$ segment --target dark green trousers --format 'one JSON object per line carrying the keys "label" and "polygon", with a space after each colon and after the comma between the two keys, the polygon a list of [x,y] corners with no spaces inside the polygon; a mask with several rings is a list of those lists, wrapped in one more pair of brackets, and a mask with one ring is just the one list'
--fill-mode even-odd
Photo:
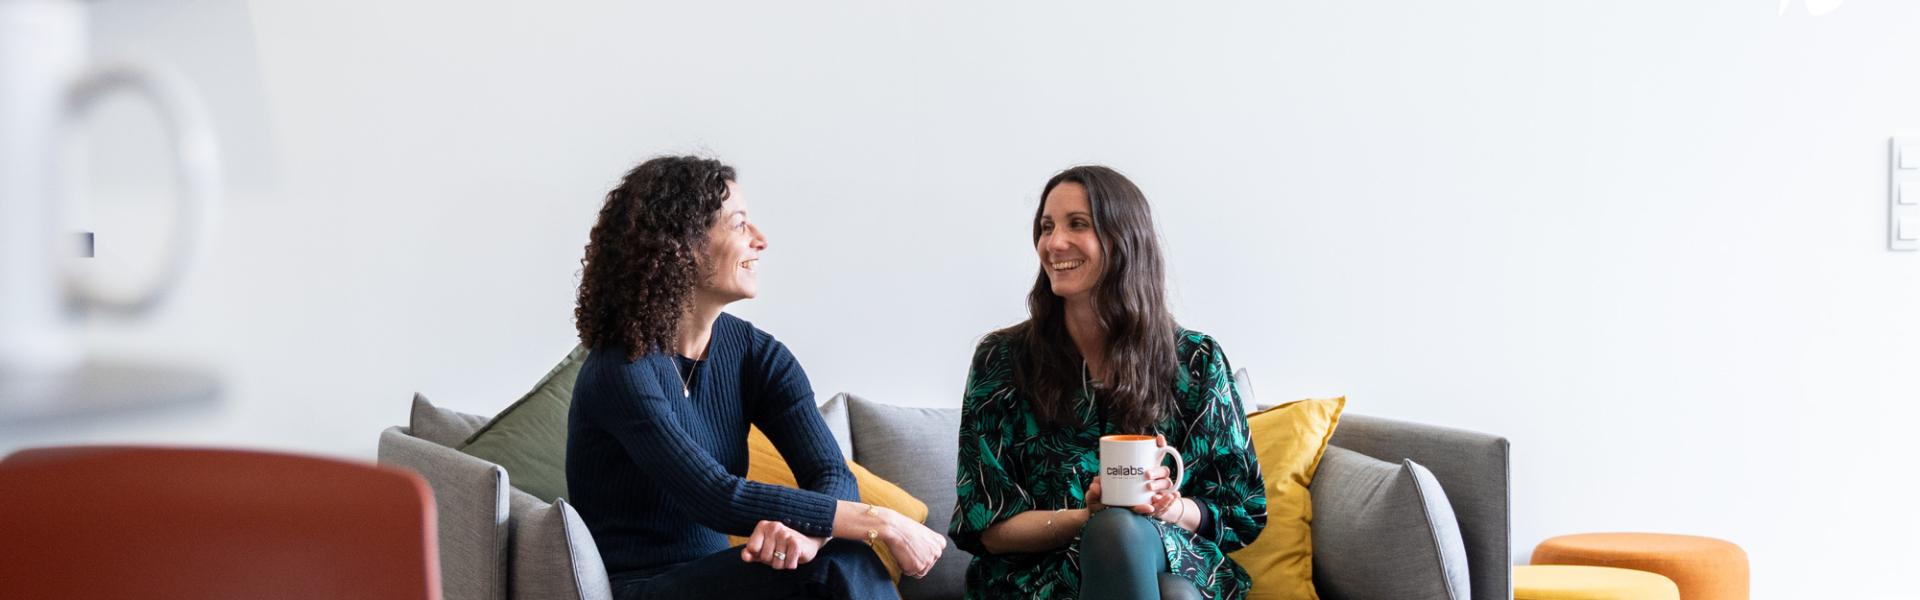
{"label": "dark green trousers", "polygon": [[1157,529],[1148,516],[1137,514],[1123,508],[1108,508],[1092,515],[1082,532],[1080,560],[1081,574],[1081,599],[1113,600],[1200,599],[1200,595],[1193,583],[1169,572],[1165,552]]}

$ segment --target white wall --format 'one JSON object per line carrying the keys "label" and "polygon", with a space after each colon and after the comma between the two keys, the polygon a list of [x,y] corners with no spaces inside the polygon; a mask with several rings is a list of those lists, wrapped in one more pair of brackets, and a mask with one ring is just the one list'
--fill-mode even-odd
{"label": "white wall", "polygon": [[[1351,411],[1500,433],[1512,439],[1515,559],[1550,534],[1602,530],[1684,531],[1733,539],[1751,553],[1757,598],[1903,597],[1920,527],[1909,498],[1920,392],[1920,254],[1885,251],[1887,137],[1920,134],[1920,2],[1855,0],[1820,18],[1773,0],[1542,2],[1529,0],[1246,3],[694,3],[226,2],[147,3],[137,35],[102,42],[173,62],[209,87],[216,110],[257,127],[223,125],[240,169],[215,258],[165,316],[135,326],[96,325],[100,347],[205,360],[224,370],[229,391],[218,409],[13,434],[2,446],[94,440],[149,440],[252,445],[370,458],[379,429],[404,420],[411,391],[475,413],[502,408],[569,348],[576,262],[601,195],[633,162],[661,152],[708,151],[738,166],[754,212],[771,237],[759,298],[736,309],[795,349],[822,395],[844,390],[903,405],[956,406],[969,352],[979,333],[1018,320],[1034,269],[1025,229],[1041,183],[1058,168],[1087,161],[1114,165],[1139,181],[1158,209],[1179,319],[1222,340],[1235,364],[1253,370],[1262,401],[1345,394]],[[154,209],[132,192],[163,183],[154,129],[136,107],[109,108],[93,128],[95,211],[102,247],[138,248]]]}

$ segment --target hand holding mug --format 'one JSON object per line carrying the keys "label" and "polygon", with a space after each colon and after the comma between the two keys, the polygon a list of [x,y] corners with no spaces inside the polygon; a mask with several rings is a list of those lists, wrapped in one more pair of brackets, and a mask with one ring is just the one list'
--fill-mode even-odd
{"label": "hand holding mug", "polygon": [[[1095,510],[1096,498],[1099,505],[1129,507],[1140,514],[1160,514],[1180,498],[1178,491],[1184,480],[1184,461],[1178,450],[1168,445],[1163,435],[1110,435],[1100,438],[1100,472],[1097,483],[1089,485],[1087,502],[1090,510]],[[1176,468],[1171,470],[1159,464],[1168,456],[1173,456]]]}
{"label": "hand holding mug", "polygon": [[1101,476],[1096,473],[1092,480],[1088,483],[1083,496],[1085,505],[1090,514],[1097,513],[1107,507],[1102,501]]}
{"label": "hand holding mug", "polygon": [[[1156,514],[1163,512],[1181,497],[1180,493],[1174,489],[1170,480],[1171,470],[1165,467],[1153,467],[1146,472],[1149,479],[1148,488],[1156,493],[1149,498],[1148,504],[1126,507],[1141,514]],[[1096,475],[1089,481],[1084,494],[1085,505],[1089,513],[1096,513],[1108,507],[1102,501],[1101,477]]]}

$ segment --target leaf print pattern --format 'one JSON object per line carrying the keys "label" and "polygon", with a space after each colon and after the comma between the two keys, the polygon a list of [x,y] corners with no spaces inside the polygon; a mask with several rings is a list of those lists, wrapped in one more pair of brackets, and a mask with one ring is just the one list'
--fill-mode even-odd
{"label": "leaf print pattern", "polygon": [[[1062,549],[1036,554],[988,554],[980,543],[981,534],[990,527],[1024,511],[1084,508],[1084,488],[1098,469],[1098,437],[1118,432],[1096,419],[1095,399],[1084,394],[1074,400],[1074,409],[1087,427],[1044,430],[1034,417],[1026,395],[1016,389],[1012,373],[1016,346],[1009,340],[989,335],[975,350],[964,395],[956,485],[957,501],[949,533],[960,547],[975,555],[967,574],[967,599],[1077,597],[1079,588],[1079,537]],[[1184,368],[1175,386],[1179,410],[1156,427],[1185,457],[1188,470],[1182,493],[1211,513],[1211,530],[1196,533],[1156,521],[1170,571],[1195,583],[1204,599],[1243,599],[1251,585],[1246,572],[1226,555],[1255,540],[1267,520],[1265,489],[1230,364],[1215,339],[1194,331],[1179,331],[1176,350]]]}

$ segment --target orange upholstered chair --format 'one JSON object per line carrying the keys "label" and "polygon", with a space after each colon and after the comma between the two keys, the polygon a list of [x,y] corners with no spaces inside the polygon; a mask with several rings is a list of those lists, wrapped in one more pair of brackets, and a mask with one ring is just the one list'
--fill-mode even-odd
{"label": "orange upholstered chair", "polygon": [[0,462],[0,597],[18,600],[61,598],[228,598],[437,600],[440,594],[432,493],[417,475],[396,469],[330,459],[262,452],[175,448],[83,447],[28,450]]}
{"label": "orange upholstered chair", "polygon": [[1535,565],[1584,565],[1623,568],[1660,574],[1670,579],[1677,585],[1680,597],[1686,600],[1749,600],[1749,565],[1744,550],[1730,542],[1709,537],[1648,533],[1590,533],[1554,537],[1539,543],[1530,562]]}

